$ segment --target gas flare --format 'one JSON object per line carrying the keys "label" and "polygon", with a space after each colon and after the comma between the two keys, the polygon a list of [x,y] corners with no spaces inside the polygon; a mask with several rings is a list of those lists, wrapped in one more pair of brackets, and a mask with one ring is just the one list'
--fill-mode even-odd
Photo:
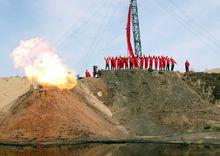
{"label": "gas flare", "polygon": [[59,88],[60,89],[66,89],[68,90],[73,88],[77,83],[76,79],[73,76],[73,71],[68,69],[67,68],[62,62],[58,55],[56,54],[56,50],[50,47],[48,43],[44,40],[40,38],[35,38],[25,41],[21,41],[19,47],[13,50],[12,55],[11,55],[14,61],[15,67],[24,69],[26,75],[31,82],[35,82],[43,86],[55,86]]}

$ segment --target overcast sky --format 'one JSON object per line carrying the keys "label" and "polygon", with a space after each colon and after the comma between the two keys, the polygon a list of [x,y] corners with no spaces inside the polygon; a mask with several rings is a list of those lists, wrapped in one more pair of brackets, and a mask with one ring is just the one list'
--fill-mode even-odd
{"label": "overcast sky", "polygon": [[[125,32],[126,22],[129,0],[0,0],[0,77],[7,76],[22,75],[23,71],[13,68],[13,61],[9,56],[14,48],[18,46],[20,40],[27,40],[35,37],[39,37],[43,38],[49,42],[51,46],[57,48],[59,54],[63,61],[69,68],[73,69],[78,73],[83,73],[85,68],[90,68],[93,64],[104,66],[103,56],[127,55]],[[220,67],[220,0],[138,0],[140,24],[143,52],[144,54],[159,55],[166,55],[174,57],[178,63],[177,70],[183,71],[183,64],[186,59],[190,60],[192,67],[195,71],[201,71],[207,69]]]}

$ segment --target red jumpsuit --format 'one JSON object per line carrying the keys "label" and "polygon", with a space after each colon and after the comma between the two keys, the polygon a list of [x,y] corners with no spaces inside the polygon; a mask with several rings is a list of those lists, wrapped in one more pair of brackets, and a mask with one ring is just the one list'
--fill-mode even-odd
{"label": "red jumpsuit", "polygon": [[162,58],[161,56],[159,59],[159,70],[162,70],[163,65]]}
{"label": "red jumpsuit", "polygon": [[186,72],[189,72],[189,68],[190,64],[188,61],[188,60],[185,62],[185,66]]}
{"label": "red jumpsuit", "polygon": [[142,57],[140,57],[140,68],[143,69],[144,67],[144,58]]}
{"label": "red jumpsuit", "polygon": [[116,58],[112,58],[112,64],[113,70],[116,70]]}
{"label": "red jumpsuit", "polygon": [[147,57],[145,57],[145,69],[148,69],[148,64],[149,58]]}
{"label": "red jumpsuit", "polygon": [[120,69],[121,65],[121,63],[120,58],[117,58],[117,69]]}
{"label": "red jumpsuit", "polygon": [[155,57],[154,61],[155,65],[154,63],[155,67],[155,70],[158,70],[158,57]]}
{"label": "red jumpsuit", "polygon": [[133,69],[136,69],[138,66],[138,57],[132,57],[131,60],[133,64]]}
{"label": "red jumpsuit", "polygon": [[112,60],[108,57],[103,59],[105,59],[106,66],[105,67],[106,71],[108,69],[109,71],[110,67],[111,66],[109,66],[111,61]]}
{"label": "red jumpsuit", "polygon": [[116,63],[116,70],[119,69],[119,63],[120,65],[119,60],[119,58],[116,57],[115,59]]}
{"label": "red jumpsuit", "polygon": [[120,64],[119,65],[121,71],[124,67],[124,59],[122,58],[119,59]]}
{"label": "red jumpsuit", "polygon": [[166,58],[164,57],[162,58],[163,66],[163,70],[165,70],[166,66]]}
{"label": "red jumpsuit", "polygon": [[171,65],[175,65],[176,63],[176,61],[175,60],[171,58],[170,60],[171,64]]}
{"label": "red jumpsuit", "polygon": [[130,60],[126,57],[122,58],[124,59],[125,69],[128,69],[128,60]]}
{"label": "red jumpsuit", "polygon": [[115,58],[112,58],[114,57],[110,58],[111,64],[111,70],[115,69],[114,68],[114,63],[113,59]]}
{"label": "red jumpsuit", "polygon": [[152,69],[153,67],[153,58],[151,56],[149,59],[149,69]]}
{"label": "red jumpsuit", "polygon": [[86,78],[90,78],[91,76],[91,75],[87,69],[85,73]]}

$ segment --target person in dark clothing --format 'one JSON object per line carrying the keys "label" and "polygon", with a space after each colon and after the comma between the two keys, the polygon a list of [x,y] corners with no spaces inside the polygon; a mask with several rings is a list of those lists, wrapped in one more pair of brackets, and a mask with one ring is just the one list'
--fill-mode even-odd
{"label": "person in dark clothing", "polygon": [[93,77],[96,77],[97,75],[97,71],[98,67],[97,66],[93,66]]}
{"label": "person in dark clothing", "polygon": [[167,56],[166,59],[166,70],[170,70],[170,60]]}
{"label": "person in dark clothing", "polygon": [[173,58],[170,59],[171,65],[171,70],[174,71],[174,68],[177,63],[176,62]]}
{"label": "person in dark clothing", "polygon": [[131,56],[129,59],[130,65],[130,70],[134,69],[133,68],[133,64]]}
{"label": "person in dark clothing", "polygon": [[101,77],[102,73],[101,69],[98,69],[97,73],[97,77]]}

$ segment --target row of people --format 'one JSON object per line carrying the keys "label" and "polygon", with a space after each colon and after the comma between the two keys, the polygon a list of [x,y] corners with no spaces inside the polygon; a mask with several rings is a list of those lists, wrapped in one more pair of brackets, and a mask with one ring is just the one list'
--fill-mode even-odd
{"label": "row of people", "polygon": [[172,58],[161,56],[152,56],[134,57],[124,57],[118,56],[120,57],[106,57],[105,59],[104,57],[106,66],[105,67],[106,70],[116,70],[131,69],[135,69],[139,67],[139,68],[149,70],[171,70],[173,71],[176,64],[177,64],[175,60],[171,57]]}
{"label": "row of people", "polygon": [[[109,57],[105,58],[106,64],[105,70],[110,70],[111,67],[111,70],[124,69],[134,69],[138,67],[138,64],[141,69],[145,69],[158,70],[158,66],[159,68],[159,70],[170,70],[170,66],[171,66],[171,70],[173,71],[176,64],[177,64],[175,60],[171,57],[172,58],[160,56],[158,57],[155,56],[151,57],[152,56],[144,57],[146,56],[137,58],[125,57]],[[93,66],[93,77],[100,77],[102,72],[101,71],[97,66]],[[186,60],[185,64],[185,68],[186,72],[189,72],[190,70],[190,64],[188,60]],[[85,77],[90,78],[91,76],[89,70],[86,70],[85,75]],[[137,65],[134,65],[135,64]]]}

